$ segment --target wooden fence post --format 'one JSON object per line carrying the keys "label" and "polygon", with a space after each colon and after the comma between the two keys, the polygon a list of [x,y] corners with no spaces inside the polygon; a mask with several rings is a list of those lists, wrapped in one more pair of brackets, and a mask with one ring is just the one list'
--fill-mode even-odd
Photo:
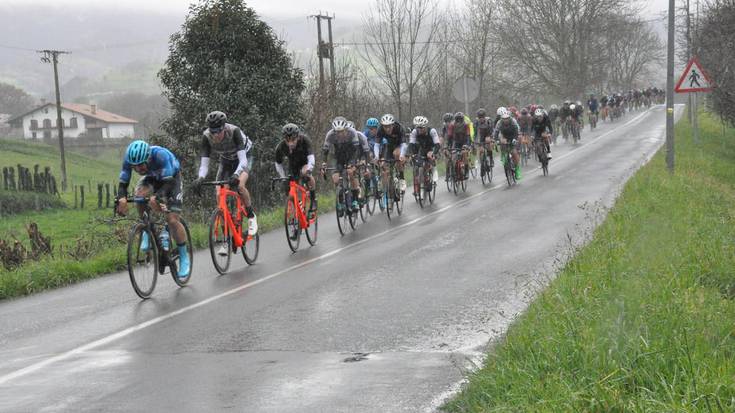
{"label": "wooden fence post", "polygon": [[77,190],[77,186],[75,185],[73,186],[74,194],[74,209],[77,209],[78,207],[78,201]]}
{"label": "wooden fence post", "polygon": [[84,210],[85,196],[85,189],[83,185],[81,185],[80,188],[80,209]]}

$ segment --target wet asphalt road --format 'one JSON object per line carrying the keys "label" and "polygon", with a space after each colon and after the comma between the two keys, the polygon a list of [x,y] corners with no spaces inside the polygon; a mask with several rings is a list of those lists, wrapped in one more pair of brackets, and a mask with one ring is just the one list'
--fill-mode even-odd
{"label": "wet asphalt road", "polygon": [[137,411],[358,412],[431,411],[454,390],[491,340],[500,336],[570,251],[570,243],[580,243],[600,218],[600,206],[610,206],[624,181],[664,142],[665,109],[659,105],[646,112],[633,112],[614,124],[604,124],[591,134],[588,127],[579,146],[560,143],[553,150],[549,177],[543,177],[533,162],[518,185],[506,189],[498,161],[493,185],[483,188],[479,180],[470,183],[466,194],[450,195],[441,180],[435,204],[422,210],[408,197],[403,216],[389,222],[383,213],[373,216],[355,231],[340,238],[333,213],[320,216],[319,243],[309,249],[304,239],[298,253],[290,254],[281,229],[262,235],[259,262],[249,268],[238,254],[228,275],[216,276],[207,251],[197,252],[191,285],[180,290],[164,275],[151,300],[140,301],[131,289],[126,273],[118,273],[58,290],[0,303],[0,412],[107,411]]}

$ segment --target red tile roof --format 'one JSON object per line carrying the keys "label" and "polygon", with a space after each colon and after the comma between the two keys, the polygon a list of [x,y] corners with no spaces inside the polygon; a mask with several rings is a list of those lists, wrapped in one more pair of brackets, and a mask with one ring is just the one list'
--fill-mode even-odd
{"label": "red tile roof", "polygon": [[139,123],[135,120],[96,108],[95,113],[92,113],[92,105],[73,103],[62,103],[61,106],[66,109],[82,114],[85,116],[97,119],[109,123]]}

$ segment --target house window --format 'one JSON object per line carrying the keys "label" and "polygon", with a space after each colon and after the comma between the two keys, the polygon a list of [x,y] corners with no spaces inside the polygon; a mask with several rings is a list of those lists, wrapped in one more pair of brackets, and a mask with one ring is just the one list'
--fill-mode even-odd
{"label": "house window", "polygon": [[32,138],[35,139],[37,138],[37,134],[36,132],[32,132]]}
{"label": "house window", "polygon": [[48,107],[44,108],[44,113],[47,114],[48,114]]}
{"label": "house window", "polygon": [[77,129],[78,127],[78,122],[76,117],[72,117],[71,119],[70,117],[70,128],[73,129]]}
{"label": "house window", "polygon": [[52,124],[50,119],[44,119],[43,122],[43,128],[46,129],[50,129]]}
{"label": "house window", "polygon": [[30,122],[30,128],[31,130],[35,130],[38,129],[38,121],[36,119],[32,119]]}

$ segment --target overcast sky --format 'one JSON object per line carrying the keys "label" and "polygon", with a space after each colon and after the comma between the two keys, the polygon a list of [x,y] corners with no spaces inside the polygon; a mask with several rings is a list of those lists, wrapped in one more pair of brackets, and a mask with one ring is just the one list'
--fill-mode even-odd
{"label": "overcast sky", "polygon": [[[337,16],[360,17],[371,2],[362,0],[251,0],[246,3],[260,14],[269,16],[275,19],[281,16],[285,18],[311,15],[320,11],[333,13]],[[188,9],[189,0],[0,0],[0,5],[27,4],[76,6],[120,8],[147,10],[185,15]],[[649,17],[667,8],[668,0],[653,0],[638,2],[645,5],[644,14]],[[442,3],[447,4],[454,2],[451,0],[438,0]]]}

